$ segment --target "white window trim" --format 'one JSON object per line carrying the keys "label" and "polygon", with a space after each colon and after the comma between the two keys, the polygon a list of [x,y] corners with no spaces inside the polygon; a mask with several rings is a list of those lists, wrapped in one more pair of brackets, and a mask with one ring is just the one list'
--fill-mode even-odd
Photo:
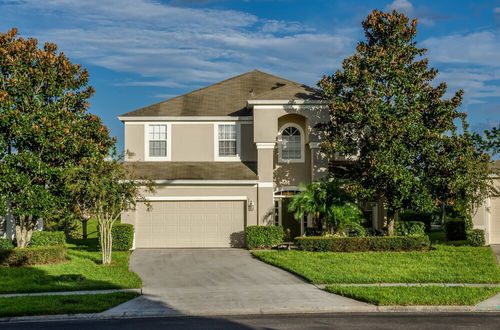
{"label": "white window trim", "polygon": [[[171,144],[172,146],[171,132],[172,130],[171,123],[167,122],[148,122],[144,124],[144,149],[145,161],[171,161]],[[167,126],[167,156],[163,157],[153,157],[149,156],[149,125],[163,125]]]}
{"label": "white window trim", "polygon": [[[214,134],[214,161],[241,161],[241,123],[232,121],[234,122],[216,122],[213,124],[214,130],[213,128]],[[219,125],[235,125],[236,133],[236,156],[229,157],[219,156],[219,144],[218,137]]]}
{"label": "white window trim", "polygon": [[[303,129],[298,125],[294,123],[286,123],[279,129],[278,138],[278,163],[286,163],[284,164],[293,163],[304,163],[305,161],[305,137]],[[301,155],[300,159],[283,159],[282,156],[282,148],[283,146],[281,138],[282,132],[289,127],[293,127],[298,129],[300,133],[301,139],[300,138],[301,150]]]}

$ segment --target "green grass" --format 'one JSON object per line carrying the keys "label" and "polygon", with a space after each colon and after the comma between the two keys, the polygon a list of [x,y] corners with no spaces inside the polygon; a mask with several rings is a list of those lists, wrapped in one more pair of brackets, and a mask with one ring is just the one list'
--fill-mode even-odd
{"label": "green grass", "polygon": [[496,287],[440,287],[436,286],[422,287],[405,287],[401,286],[391,287],[368,287],[354,286],[350,287],[342,286],[327,286],[326,289],[330,292],[369,303],[382,306],[400,305],[400,306],[423,305],[449,305],[460,306],[458,305],[472,306],[491,297],[496,294],[500,293],[500,288]]}
{"label": "green grass", "polygon": [[0,298],[0,317],[24,316],[33,315],[75,314],[78,313],[94,313],[104,311],[140,295],[132,292],[117,292],[115,293],[79,295],[63,295],[41,296],[32,296],[10,297]]}
{"label": "green grass", "polygon": [[20,267],[0,267],[0,293],[43,292],[88,290],[107,289],[138,288],[142,286],[141,279],[134,273],[129,270],[129,260],[130,252],[113,252],[113,263],[109,265],[101,265],[101,255],[97,248],[97,238],[83,240],[70,240],[68,252],[69,260],[63,263],[47,265]]}
{"label": "green grass", "polygon": [[426,252],[365,252],[343,253],[291,251],[252,251],[253,255],[263,261],[290,271],[316,284],[357,283],[380,283],[384,282],[399,283],[500,283],[500,269],[493,253],[489,247],[469,247],[463,246],[457,247],[441,245],[436,245],[434,250]]}

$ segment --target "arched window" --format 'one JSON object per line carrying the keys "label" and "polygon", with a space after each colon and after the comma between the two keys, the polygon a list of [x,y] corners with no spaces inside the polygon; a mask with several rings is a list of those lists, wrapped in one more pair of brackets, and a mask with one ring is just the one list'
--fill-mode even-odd
{"label": "arched window", "polygon": [[280,152],[279,157],[281,161],[288,162],[298,162],[303,161],[303,134],[301,129],[297,126],[293,125],[289,125],[284,128],[281,132],[280,141]]}

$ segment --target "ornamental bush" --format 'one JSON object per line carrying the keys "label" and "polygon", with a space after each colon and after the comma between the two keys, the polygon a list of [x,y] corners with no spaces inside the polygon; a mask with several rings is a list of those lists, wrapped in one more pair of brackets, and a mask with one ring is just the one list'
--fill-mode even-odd
{"label": "ornamental bush", "polygon": [[428,212],[420,212],[412,210],[404,210],[406,211],[402,211],[399,215],[399,221],[402,222],[415,222],[415,221],[424,223],[425,225],[425,231],[430,231],[433,217],[432,213]]}
{"label": "ornamental bush", "polygon": [[398,221],[400,222],[396,222],[394,228],[396,237],[397,236],[419,235],[424,235],[426,227],[424,223],[419,221],[408,221],[404,222]]}
{"label": "ornamental bush", "polygon": [[430,241],[428,235],[410,235],[408,236],[379,236],[357,237],[297,237],[295,240],[297,248],[304,251],[327,252],[353,252],[376,251],[420,251],[429,250],[430,246]]}
{"label": "ornamental bush", "polygon": [[[112,251],[127,251],[133,249],[134,232],[134,228],[132,224],[115,223],[113,226],[111,231],[112,235]],[[101,245],[99,241],[98,247],[101,249]],[[100,237],[100,235],[97,236]]]}
{"label": "ornamental bush", "polygon": [[284,231],[282,226],[248,226],[245,228],[245,232],[247,247],[249,249],[266,248],[270,248],[283,242],[284,236]]}
{"label": "ornamental bush", "polygon": [[67,250],[66,246],[61,245],[57,246],[44,246],[28,248],[18,248],[7,250],[0,250],[0,265],[5,266],[22,266],[54,263],[66,261],[67,257]]}
{"label": "ornamental bush", "polygon": [[60,231],[37,231],[33,233],[28,247],[52,246],[66,245],[66,240],[64,232]]}
{"label": "ornamental bush", "polygon": [[119,223],[114,225],[112,229],[112,251],[127,251],[132,249],[133,245],[134,233],[134,229],[133,225],[129,224],[123,224]]}
{"label": "ornamental bush", "polygon": [[12,240],[9,238],[0,238],[0,250],[6,250],[13,249],[14,247]]}
{"label": "ornamental bush", "polygon": [[468,245],[475,247],[480,247],[485,245],[485,235],[484,230],[480,229],[474,229],[466,231],[466,238]]}

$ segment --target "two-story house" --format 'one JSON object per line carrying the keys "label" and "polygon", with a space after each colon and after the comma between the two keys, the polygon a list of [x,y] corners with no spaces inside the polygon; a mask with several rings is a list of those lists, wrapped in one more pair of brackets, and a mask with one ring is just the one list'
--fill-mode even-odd
{"label": "two-story house", "polygon": [[147,176],[155,181],[157,192],[148,198],[151,210],[140,204],[136,211],[124,213],[121,221],[135,225],[135,247],[223,247],[243,245],[243,231],[246,225],[280,224],[289,229],[292,237],[302,234],[309,220],[296,221],[287,209],[289,197],[297,191],[299,184],[310,182],[325,175],[327,162],[321,155],[314,126],[328,117],[328,107],[313,88],[256,70],[119,116],[125,127],[125,150],[130,152],[125,161],[132,162],[136,176]]}
{"label": "two-story house", "polygon": [[[155,181],[157,192],[147,196],[151,206],[150,210],[141,202],[135,211],[124,212],[121,222],[135,224],[135,248],[187,247],[239,247],[244,245],[244,227],[250,225],[282,225],[292,238],[303,234],[306,227],[312,225],[310,217],[296,221],[288,210],[289,198],[298,191],[299,184],[319,179],[326,174],[328,161],[319,149],[320,138],[314,125],[328,120],[328,103],[320,98],[316,89],[256,70],[217,83],[119,116],[125,127],[125,150],[129,152],[126,161],[132,166],[137,177],[147,176]],[[487,230],[487,242],[500,243],[500,198],[488,200],[488,206],[478,211],[474,218],[476,226]],[[384,213],[381,201],[363,205],[369,224],[377,228],[383,227]]]}

